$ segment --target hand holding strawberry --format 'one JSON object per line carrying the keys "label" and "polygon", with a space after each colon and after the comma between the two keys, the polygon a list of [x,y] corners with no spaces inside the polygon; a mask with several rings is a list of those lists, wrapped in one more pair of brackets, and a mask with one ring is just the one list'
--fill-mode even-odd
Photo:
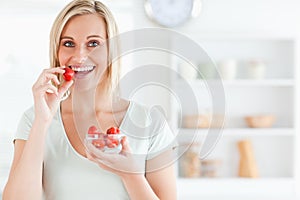
{"label": "hand holding strawberry", "polygon": [[[44,69],[33,86],[32,89],[34,100],[35,115],[35,119],[39,120],[40,122],[49,124],[53,117],[56,112],[62,97],[65,93],[71,86],[74,82],[72,80],[67,82],[61,83],[58,79],[57,75],[65,73],[65,67],[52,67],[54,68]],[[60,87],[56,87],[56,85]],[[54,83],[55,85],[51,84]]]}
{"label": "hand holding strawberry", "polygon": [[86,143],[86,154],[88,159],[94,162],[104,169],[114,173],[118,175],[122,178],[123,177],[125,178],[129,173],[132,174],[143,174],[145,169],[145,158],[143,155],[133,154],[131,149],[127,141],[127,136],[123,136],[120,142],[120,146],[122,146],[120,153],[115,153],[109,154],[104,152],[100,150],[94,145],[90,143]]}

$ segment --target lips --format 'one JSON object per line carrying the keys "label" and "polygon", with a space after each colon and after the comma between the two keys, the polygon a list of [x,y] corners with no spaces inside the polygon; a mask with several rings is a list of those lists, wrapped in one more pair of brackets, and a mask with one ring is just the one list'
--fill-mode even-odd
{"label": "lips", "polygon": [[93,65],[72,65],[68,66],[75,72],[75,78],[84,78],[84,77],[95,69],[95,66]]}

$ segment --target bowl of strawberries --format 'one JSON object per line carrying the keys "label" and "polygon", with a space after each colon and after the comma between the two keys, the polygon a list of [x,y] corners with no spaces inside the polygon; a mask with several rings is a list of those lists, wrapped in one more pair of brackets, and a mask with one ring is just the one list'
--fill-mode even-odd
{"label": "bowl of strawberries", "polygon": [[86,136],[86,140],[91,143],[98,149],[104,151],[102,152],[111,153],[118,153],[122,150],[122,146],[121,141],[124,136],[120,131],[118,127],[112,127],[108,129],[107,129],[106,133],[102,133],[102,132],[98,130],[96,126],[91,126],[90,128],[89,126],[88,132]]}

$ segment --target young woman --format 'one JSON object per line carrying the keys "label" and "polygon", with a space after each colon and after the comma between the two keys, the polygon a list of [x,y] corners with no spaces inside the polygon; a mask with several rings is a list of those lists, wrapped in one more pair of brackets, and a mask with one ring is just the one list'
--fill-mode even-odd
{"label": "young woman", "polygon": [[[43,198],[53,200],[112,199],[131,199],[135,200],[148,199],[176,199],[176,180],[171,156],[172,152],[171,143],[174,137],[161,114],[156,110],[150,110],[140,104],[119,98],[115,89],[118,83],[119,66],[112,62],[110,39],[118,35],[117,26],[111,13],[101,2],[90,0],[75,0],[68,4],[58,16],[52,28],[50,40],[50,50],[51,68],[43,70],[32,88],[34,99],[34,106],[25,112],[18,126],[14,142],[15,152],[10,174],[3,195],[3,200],[35,200]],[[110,127],[119,127],[122,133],[126,135],[122,140],[122,149],[120,153],[111,154],[100,151],[91,144],[83,142],[89,127],[96,124],[102,133]],[[67,67],[75,71],[73,80],[65,81],[61,78]]]}

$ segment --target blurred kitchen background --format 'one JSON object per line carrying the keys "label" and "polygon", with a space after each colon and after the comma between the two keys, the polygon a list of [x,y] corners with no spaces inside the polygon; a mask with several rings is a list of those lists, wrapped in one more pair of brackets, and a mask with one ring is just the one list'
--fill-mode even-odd
{"label": "blurred kitchen background", "polygon": [[[132,97],[147,104],[160,104],[165,110],[169,121],[175,131],[180,133],[180,142],[184,147],[186,138],[197,136],[197,141],[180,159],[176,164],[178,173],[178,199],[210,199],[293,200],[300,198],[300,180],[299,93],[300,1],[294,0],[281,1],[277,0],[201,0],[202,8],[198,16],[170,29],[185,35],[202,46],[214,62],[198,59],[187,62],[180,58],[161,51],[149,50],[141,52],[134,52],[130,55],[124,56],[123,67],[123,75],[138,66],[154,63],[169,66],[181,75],[174,77],[164,74],[178,93],[185,95],[184,82],[189,82],[198,99],[201,112],[196,113],[187,106],[181,114],[182,120],[178,119],[179,112],[171,96],[161,89],[148,88]],[[0,0],[0,87],[1,91],[0,108],[0,194],[6,182],[13,155],[12,139],[21,115],[33,102],[31,88],[43,68],[49,67],[48,48],[50,28],[56,16],[68,0]],[[121,32],[142,28],[163,27],[148,17],[145,11],[146,0],[105,0],[104,3],[112,10]],[[209,91],[203,85],[205,80],[215,81],[218,73],[222,76],[226,100],[226,113],[217,113],[211,110]],[[211,120],[225,117],[223,134],[215,148],[207,158],[200,160],[198,154],[209,128],[218,128],[222,126],[216,119],[212,125]],[[197,74],[191,65],[202,71],[202,75]],[[157,98],[146,98],[155,94]]]}

